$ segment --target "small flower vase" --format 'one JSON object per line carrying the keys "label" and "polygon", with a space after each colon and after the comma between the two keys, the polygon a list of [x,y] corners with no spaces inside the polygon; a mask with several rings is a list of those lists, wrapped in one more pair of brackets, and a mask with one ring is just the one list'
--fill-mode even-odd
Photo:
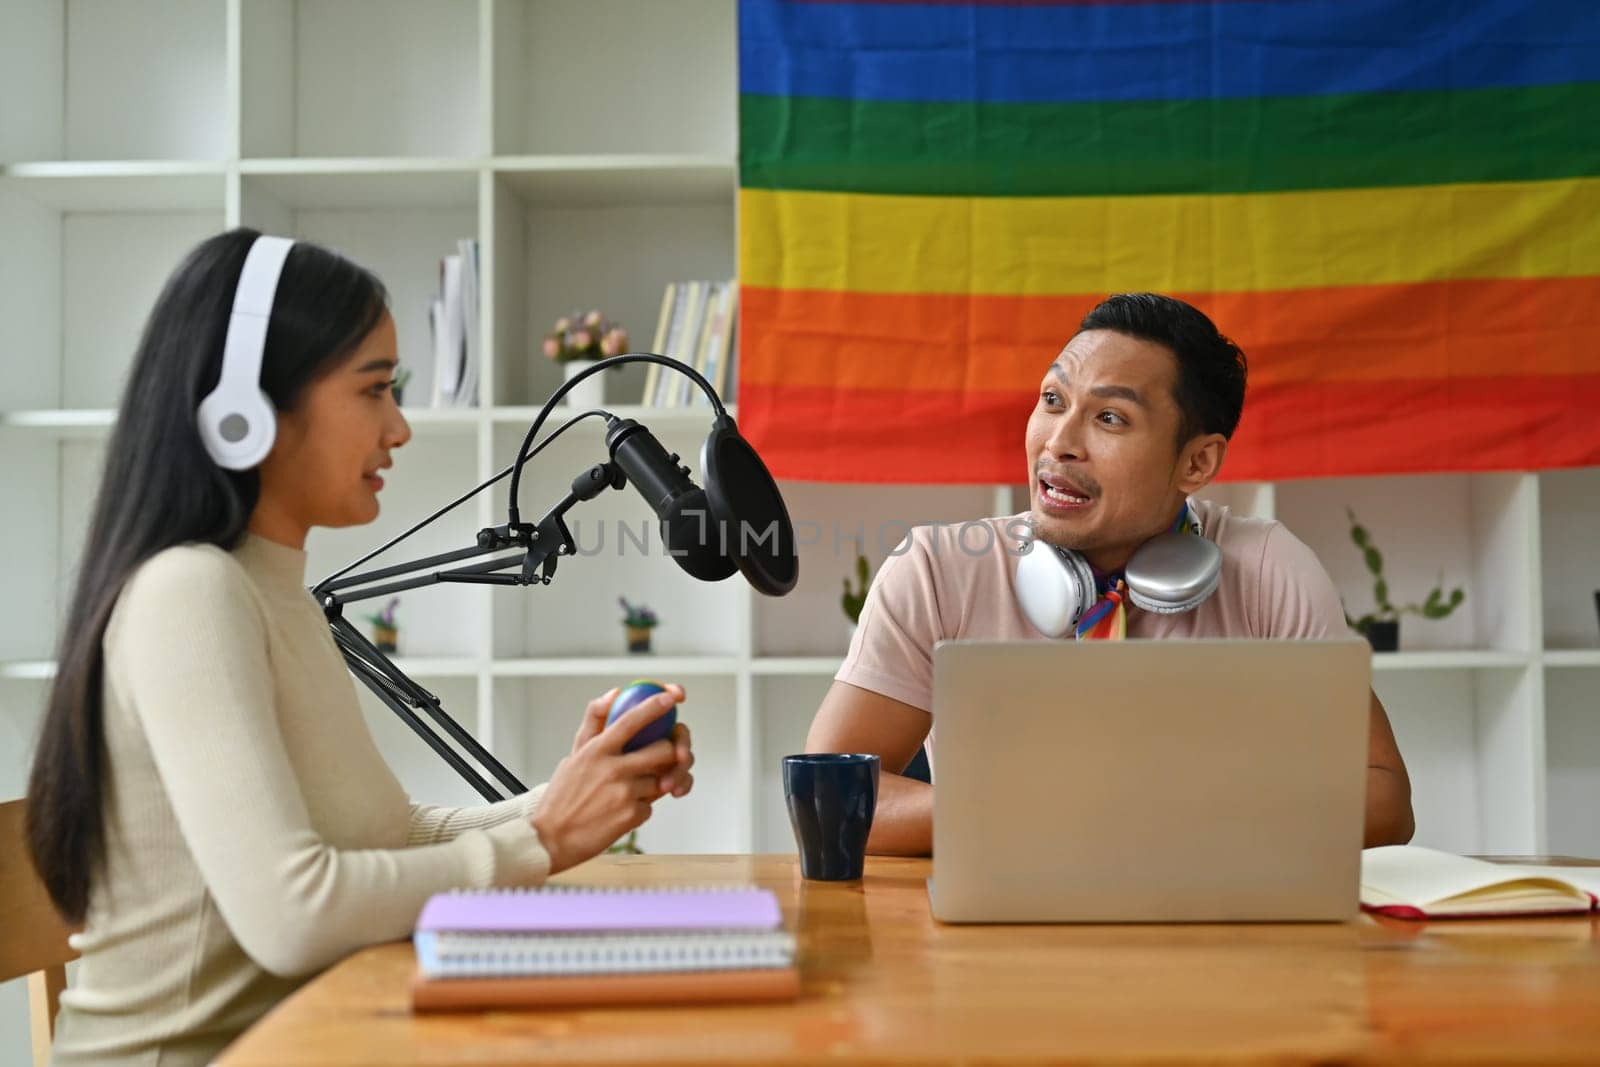
{"label": "small flower vase", "polygon": [[[564,396],[564,403],[568,406],[583,410],[595,409],[604,406],[604,375],[597,372],[576,385]],[[563,364],[565,381],[570,381],[584,371],[592,368],[594,362],[586,360],[573,360]]]}
{"label": "small flower vase", "polygon": [[645,627],[625,625],[628,652],[633,653],[649,653],[651,649],[651,627]]}
{"label": "small flower vase", "polygon": [[381,653],[392,654],[397,652],[398,630],[393,627],[379,625],[374,627],[374,644]]}

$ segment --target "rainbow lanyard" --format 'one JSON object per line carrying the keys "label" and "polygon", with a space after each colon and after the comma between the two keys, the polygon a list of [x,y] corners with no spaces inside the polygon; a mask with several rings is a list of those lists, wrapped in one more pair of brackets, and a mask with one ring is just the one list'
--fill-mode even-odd
{"label": "rainbow lanyard", "polygon": [[[1099,599],[1078,621],[1075,634],[1077,640],[1124,640],[1126,636],[1126,583],[1123,571],[1103,574],[1096,569],[1095,576]],[[1191,506],[1186,502],[1170,532],[1201,534],[1201,525]]]}

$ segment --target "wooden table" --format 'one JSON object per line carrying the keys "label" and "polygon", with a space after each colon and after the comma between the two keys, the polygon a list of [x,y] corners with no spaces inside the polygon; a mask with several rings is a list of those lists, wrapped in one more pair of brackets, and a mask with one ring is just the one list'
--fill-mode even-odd
{"label": "wooden table", "polygon": [[862,883],[805,883],[792,857],[609,857],[558,880],[600,884],[751,882],[775,889],[802,947],[803,997],[793,1004],[412,1017],[406,987],[415,963],[408,943],[382,945],[355,954],[303,987],[228,1049],[221,1064],[699,1064],[742,1063],[1021,1064],[1095,1061],[1333,1063],[1600,1063],[1600,919],[1550,919],[1408,924],[1366,917],[1341,925],[944,927],[931,919],[924,886],[929,860],[871,859]]}

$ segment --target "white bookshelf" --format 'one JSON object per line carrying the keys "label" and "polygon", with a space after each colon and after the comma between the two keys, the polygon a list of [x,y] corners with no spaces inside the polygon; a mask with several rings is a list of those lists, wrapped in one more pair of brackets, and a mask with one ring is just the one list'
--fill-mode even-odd
{"label": "white bookshelf", "polygon": [[[471,411],[406,408],[416,437],[399,455],[375,525],[312,535],[310,579],[331,572],[506,465],[559,371],[532,351],[546,324],[574,306],[598,304],[647,341],[668,280],[734,275],[737,148],[735,0],[149,0],[136,6],[67,0],[0,15],[0,299],[0,489],[11,520],[0,525],[0,560],[9,607],[0,623],[0,712],[6,737],[29,737],[51,674],[51,651],[127,362],[159,286],[186,250],[215,231],[243,223],[330,245],[375,270],[390,289],[412,406],[430,395],[425,308],[440,257],[467,235],[483,242],[484,408]],[[832,486],[799,482],[785,488],[801,539],[801,584],[782,602],[759,597],[737,579],[706,586],[637,553],[565,560],[548,589],[420,589],[402,597],[402,664],[529,781],[545,776],[567,747],[586,698],[640,674],[684,681],[699,754],[697,794],[663,807],[641,838],[652,852],[791,850],[777,779],[778,757],[797,749],[848,640],[837,598],[859,527],[875,566],[910,521],[960,521],[1011,508],[1011,489],[986,486]],[[1467,852],[1600,851],[1600,706],[1600,630],[1595,617],[1600,470],[1225,485],[1212,494],[1245,512],[1280,518],[1317,551],[1354,610],[1365,610],[1370,587],[1345,533],[1344,505],[1354,506],[1386,554],[1396,597],[1419,598],[1437,574],[1468,589],[1466,605],[1445,622],[1405,621],[1401,653],[1374,658],[1375,676],[1414,776],[1421,841]],[[381,746],[419,797],[471,801],[465,787],[375,701],[367,701]],[[523,513],[543,511],[602,450],[598,423],[574,428],[524,475]],[[638,409],[642,370],[610,375],[607,398],[697,465],[705,413]],[[503,520],[504,482],[402,548],[408,556],[465,545],[479,527]],[[582,547],[600,526],[641,528],[649,513],[633,493],[609,493],[573,512]],[[616,595],[647,601],[664,616],[653,657],[624,656]],[[25,752],[9,755],[3,792],[20,793]]]}

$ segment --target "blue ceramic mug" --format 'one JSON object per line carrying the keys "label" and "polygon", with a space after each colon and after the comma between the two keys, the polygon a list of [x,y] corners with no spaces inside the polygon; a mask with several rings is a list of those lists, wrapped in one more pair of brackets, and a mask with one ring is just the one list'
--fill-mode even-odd
{"label": "blue ceramic mug", "polygon": [[806,879],[837,881],[855,880],[862,877],[867,841],[875,810],[881,760],[874,754],[817,754],[787,755],[783,760],[783,786],[789,814],[799,850],[802,874]]}

